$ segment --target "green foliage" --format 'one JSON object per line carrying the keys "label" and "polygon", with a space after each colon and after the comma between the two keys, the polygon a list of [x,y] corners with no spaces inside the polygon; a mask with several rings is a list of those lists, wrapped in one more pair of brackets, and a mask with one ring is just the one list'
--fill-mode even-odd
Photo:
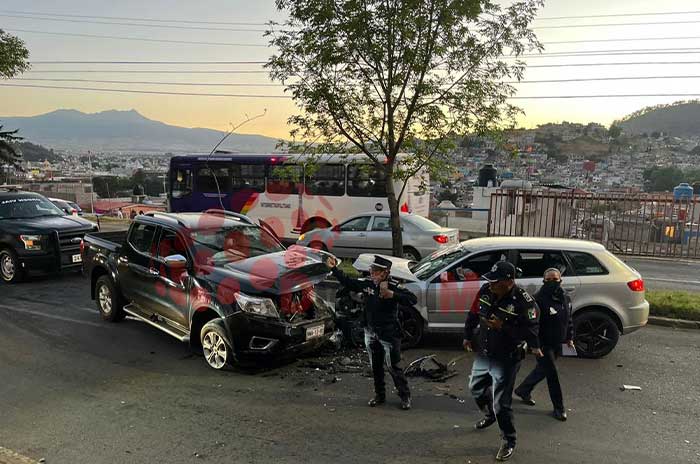
{"label": "green foliage", "polygon": [[28,142],[20,142],[14,144],[15,148],[20,150],[24,159],[27,161],[33,161],[35,162],[47,160],[52,162],[61,160],[62,158],[51,149],[48,149],[42,146]]}
{"label": "green foliage", "polygon": [[620,136],[622,132],[622,128],[618,125],[616,124],[612,124],[609,129],[608,132],[608,136],[612,138],[612,139],[616,139]]}
{"label": "green foliage", "polygon": [[[515,93],[515,88],[503,81],[523,78],[525,63],[517,58],[526,52],[539,51],[542,47],[529,27],[542,0],[521,0],[505,8],[489,0],[312,0],[276,0],[276,6],[290,18],[283,24],[271,23],[268,33],[270,44],[278,50],[267,63],[271,78],[284,84],[301,111],[287,120],[292,125],[290,151],[308,153],[357,152],[365,154],[370,162],[385,170],[388,179],[406,181],[420,172],[444,173],[450,165],[448,155],[455,146],[455,134],[482,134],[504,127],[512,127],[520,110],[506,100]],[[394,224],[398,224],[398,194],[393,189],[393,182],[388,182],[387,197]],[[394,253],[401,251],[401,233],[394,232]]]}
{"label": "green foliage", "polygon": [[676,167],[656,167],[645,169],[643,175],[645,182],[645,189],[650,192],[661,192],[672,191],[680,182],[689,182],[691,183],[700,178],[700,169],[690,170],[684,171]]}
{"label": "green foliage", "polygon": [[96,194],[102,198],[113,198],[123,196],[131,196],[133,189],[136,185],[144,185],[145,195],[155,197],[163,193],[163,179],[156,176],[148,176],[141,170],[137,170],[132,177],[124,178],[111,176],[97,177],[93,178],[93,188]]}
{"label": "green foliage", "polygon": [[[29,53],[22,40],[7,33],[0,29],[0,78],[11,78],[27,70],[29,67],[28,59]],[[14,143],[22,139],[16,135],[17,130],[11,131],[2,131],[2,127],[0,124],[0,163],[6,163],[18,168],[21,160],[21,151],[16,150]]]}
{"label": "green foliage", "polygon": [[650,314],[654,316],[700,321],[700,293],[680,291],[650,291],[646,292],[645,298],[650,302]]}
{"label": "green foliage", "polygon": [[618,121],[614,121],[613,125],[618,125],[623,122],[634,119],[652,112],[663,109],[670,108],[683,105],[690,103],[700,103],[700,100],[683,100],[668,104],[660,104],[652,106],[648,106],[627,115],[622,118]]}

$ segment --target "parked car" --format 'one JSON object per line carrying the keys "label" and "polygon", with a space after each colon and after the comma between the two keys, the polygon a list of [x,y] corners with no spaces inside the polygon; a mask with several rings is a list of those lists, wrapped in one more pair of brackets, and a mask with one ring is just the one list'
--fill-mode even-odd
{"label": "parked car", "polygon": [[253,361],[261,356],[286,355],[314,350],[334,335],[333,308],[314,291],[314,286],[328,275],[328,270],[323,261],[327,254],[321,251],[295,246],[285,249],[267,226],[254,224],[247,216],[217,210],[204,213],[149,213],[137,216],[128,231],[86,235],[83,254],[85,275],[90,278],[93,298],[103,319],[114,322],[122,320],[127,314],[137,318],[198,349],[202,349],[207,363],[216,370],[238,362]]}
{"label": "parked car", "polygon": [[[405,344],[418,344],[425,330],[459,332],[463,330],[466,314],[483,282],[480,277],[501,260],[508,260],[522,270],[516,282],[533,295],[541,286],[543,274],[547,268],[556,267],[562,272],[562,285],[572,298],[576,348],[581,357],[598,358],[606,355],[614,349],[621,334],[627,334],[647,325],[649,305],[645,298],[644,282],[640,274],[597,243],[579,240],[520,237],[489,237],[465,241],[438,251],[415,264],[405,259],[386,256],[394,262],[390,273],[418,296],[418,303],[415,308],[404,308],[402,319]],[[362,254],[352,265],[362,272],[367,272],[374,256],[370,254]],[[336,304],[339,311],[354,307],[347,297]]]}
{"label": "parked car", "polygon": [[[328,228],[316,229],[303,234],[299,237],[297,244],[328,251],[337,256],[348,257],[355,257],[362,253],[369,252],[381,254],[392,254],[392,242],[390,216],[390,212],[378,212],[374,211],[350,217],[338,225]],[[403,232],[403,257],[410,260],[417,261],[435,251],[459,243],[459,229],[442,227],[427,218],[415,214],[401,213],[400,220]]]}
{"label": "parked car", "polygon": [[75,216],[69,216],[43,196],[37,193],[22,191],[16,188],[0,188],[0,277],[4,282],[12,283],[22,280],[25,276],[70,271],[80,271],[82,264],[80,250],[80,245],[85,233],[98,230],[96,224]]}
{"label": "parked car", "polygon": [[48,198],[52,203],[69,215],[75,215],[82,216],[83,211],[77,203],[61,199],[52,198]]}

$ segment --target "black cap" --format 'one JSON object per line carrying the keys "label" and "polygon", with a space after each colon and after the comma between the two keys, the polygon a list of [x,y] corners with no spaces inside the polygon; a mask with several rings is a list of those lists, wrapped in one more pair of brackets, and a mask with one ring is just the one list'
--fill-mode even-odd
{"label": "black cap", "polygon": [[384,270],[390,270],[393,262],[381,256],[375,255],[374,260],[374,261],[371,265],[372,268],[378,268]]}
{"label": "black cap", "polygon": [[491,269],[491,271],[483,275],[482,277],[490,282],[494,282],[506,280],[514,279],[516,274],[516,269],[513,264],[506,261],[498,261]]}

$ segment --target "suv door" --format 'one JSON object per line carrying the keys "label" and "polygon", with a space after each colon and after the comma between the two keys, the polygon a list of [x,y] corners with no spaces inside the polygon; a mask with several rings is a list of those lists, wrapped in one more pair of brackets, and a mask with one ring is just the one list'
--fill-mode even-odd
{"label": "suv door", "polygon": [[159,277],[159,272],[154,266],[154,257],[156,250],[158,227],[154,225],[143,223],[134,223],[130,229],[125,243],[118,259],[118,272],[121,291],[128,300],[143,309],[148,309],[149,295],[155,291],[155,284]]}
{"label": "suv door", "polygon": [[538,291],[542,284],[545,270],[552,268],[558,268],[562,275],[562,288],[568,293],[572,300],[575,298],[576,293],[580,286],[580,280],[576,275],[569,261],[562,250],[546,249],[519,249],[515,251],[515,265],[522,271],[520,275],[516,280],[517,284],[524,288],[530,295],[534,295]]}
{"label": "suv door", "polygon": [[367,230],[370,222],[371,215],[359,216],[351,219],[338,226],[338,232],[334,235],[331,250],[335,255],[346,257],[355,257],[361,253],[365,252],[367,234]]}
{"label": "suv door", "polygon": [[429,283],[427,295],[429,319],[430,327],[457,327],[465,324],[466,316],[480,288],[486,282],[480,278],[485,273],[489,272],[496,262],[508,260],[508,250],[492,250],[474,253],[443,271]]}
{"label": "suv door", "polygon": [[[160,315],[169,320],[176,323],[186,330],[189,325],[189,301],[188,296],[189,282],[187,270],[191,268],[192,260],[188,253],[187,247],[184,240],[176,231],[162,227],[158,243],[156,256],[154,257],[153,268],[158,271],[158,276],[155,280],[154,289],[146,296],[148,300],[147,306],[149,310]],[[185,270],[170,269],[165,262],[165,258],[172,255],[181,255],[188,259],[188,266]]]}

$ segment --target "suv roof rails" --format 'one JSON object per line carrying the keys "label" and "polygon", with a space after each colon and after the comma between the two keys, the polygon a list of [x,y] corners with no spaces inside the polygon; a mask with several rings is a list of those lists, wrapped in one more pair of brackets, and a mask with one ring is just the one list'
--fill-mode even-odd
{"label": "suv roof rails", "polygon": [[13,185],[3,184],[1,185],[0,186],[0,190],[7,191],[18,191],[22,188],[21,187],[20,185]]}
{"label": "suv roof rails", "polygon": [[233,212],[221,209],[209,209],[205,211],[204,210],[204,214],[220,214],[229,217],[235,218],[243,221],[249,224],[254,225],[254,223],[251,218],[243,214]]}
{"label": "suv roof rails", "polygon": [[146,213],[143,215],[155,218],[157,216],[159,216],[170,219],[174,221],[179,225],[183,227],[187,227],[187,226],[184,222],[179,219],[168,213],[157,211],[150,211]]}

